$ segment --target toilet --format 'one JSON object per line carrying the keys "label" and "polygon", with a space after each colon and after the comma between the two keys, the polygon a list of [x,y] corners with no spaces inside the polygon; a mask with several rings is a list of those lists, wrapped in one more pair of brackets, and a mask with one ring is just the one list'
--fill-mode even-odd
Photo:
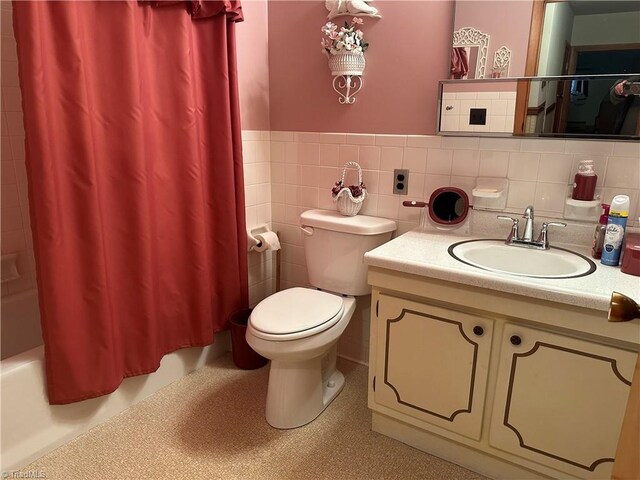
{"label": "toilet", "polygon": [[246,333],[246,340],[257,353],[271,360],[266,407],[266,421],[275,428],[285,429],[295,428],[313,421],[340,392],[344,385],[344,375],[336,369],[337,341],[350,321],[356,306],[355,296],[370,294],[371,289],[367,282],[367,269],[363,261],[364,253],[388,241],[396,227],[395,221],[363,215],[344,216],[335,211],[310,210],[301,213],[300,220],[310,285],[316,288],[292,288],[278,292],[261,301],[251,312]]}

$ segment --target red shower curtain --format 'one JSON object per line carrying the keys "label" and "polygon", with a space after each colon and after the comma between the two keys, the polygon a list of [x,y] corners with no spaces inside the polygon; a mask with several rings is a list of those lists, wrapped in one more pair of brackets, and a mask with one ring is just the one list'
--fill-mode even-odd
{"label": "red shower curtain", "polygon": [[224,328],[229,313],[247,304],[247,276],[243,181],[233,22],[242,19],[239,1],[175,2],[160,9],[138,2],[32,2],[14,1],[14,26],[17,41],[25,123],[30,206],[43,328],[49,401],[60,405],[115,391],[123,378],[155,371],[163,355],[179,348],[212,344],[214,333]]}
{"label": "red shower curtain", "polygon": [[453,47],[452,50],[451,66],[450,70],[452,79],[463,79],[467,78],[468,73],[469,69],[469,63],[467,51],[464,47]]}

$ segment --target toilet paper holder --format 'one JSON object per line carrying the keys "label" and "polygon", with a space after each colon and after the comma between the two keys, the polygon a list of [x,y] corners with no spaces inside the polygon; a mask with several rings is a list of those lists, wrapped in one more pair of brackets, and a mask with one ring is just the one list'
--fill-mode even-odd
{"label": "toilet paper holder", "polygon": [[262,224],[251,228],[247,228],[247,239],[248,247],[249,251],[254,251],[256,248],[261,246],[261,242],[254,236],[271,231],[270,230],[267,224]]}
{"label": "toilet paper holder", "polygon": [[[247,242],[249,251],[255,251],[263,245],[255,236],[266,233],[271,231],[266,223],[260,225],[246,229],[247,233]],[[281,274],[280,270],[281,250],[279,249],[275,251],[275,290],[276,292],[280,291],[280,280]],[[273,232],[277,235],[279,232]]]}

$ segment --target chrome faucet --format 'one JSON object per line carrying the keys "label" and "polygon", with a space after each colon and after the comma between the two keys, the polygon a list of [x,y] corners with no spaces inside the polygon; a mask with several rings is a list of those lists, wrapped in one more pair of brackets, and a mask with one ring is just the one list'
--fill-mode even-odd
{"label": "chrome faucet", "polygon": [[499,215],[497,218],[501,220],[508,220],[512,222],[512,228],[505,242],[507,245],[538,249],[549,249],[548,232],[548,227],[552,226],[565,227],[568,225],[563,222],[546,222],[542,224],[541,230],[537,240],[533,241],[534,219],[534,208],[530,205],[525,210],[523,217],[526,221],[522,237],[519,236],[519,219],[508,216]]}

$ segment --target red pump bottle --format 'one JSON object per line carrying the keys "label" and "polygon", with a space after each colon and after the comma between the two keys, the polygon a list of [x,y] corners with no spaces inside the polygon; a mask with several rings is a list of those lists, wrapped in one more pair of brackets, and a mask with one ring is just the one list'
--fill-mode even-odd
{"label": "red pump bottle", "polygon": [[597,180],[597,176],[594,170],[593,160],[582,160],[579,164],[577,173],[574,178],[574,183],[572,195],[572,199],[584,201],[592,201],[594,198]]}

